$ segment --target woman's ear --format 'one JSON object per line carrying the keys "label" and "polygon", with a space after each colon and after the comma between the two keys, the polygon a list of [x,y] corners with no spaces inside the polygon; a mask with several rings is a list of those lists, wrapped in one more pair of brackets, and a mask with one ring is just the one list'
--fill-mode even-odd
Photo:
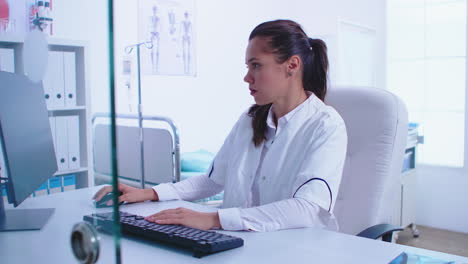
{"label": "woman's ear", "polygon": [[288,76],[292,76],[294,73],[299,71],[301,63],[301,60],[299,56],[295,55],[293,55],[288,59],[286,63],[287,63],[287,70]]}

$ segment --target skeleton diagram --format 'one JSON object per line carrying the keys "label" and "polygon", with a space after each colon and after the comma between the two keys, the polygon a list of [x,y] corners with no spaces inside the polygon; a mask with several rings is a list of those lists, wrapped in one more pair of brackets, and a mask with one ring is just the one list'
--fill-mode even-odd
{"label": "skeleton diagram", "polygon": [[184,67],[184,72],[185,74],[189,74],[190,72],[191,58],[191,52],[192,30],[192,24],[189,17],[189,13],[185,11],[184,15],[184,19],[182,22],[182,48]]}
{"label": "skeleton diagram", "polygon": [[150,18],[150,38],[153,45],[152,49],[151,50],[151,54],[152,72],[157,74],[158,70],[159,59],[160,35],[160,18],[157,13],[158,13],[158,8],[155,4],[152,9],[153,10],[153,14]]}

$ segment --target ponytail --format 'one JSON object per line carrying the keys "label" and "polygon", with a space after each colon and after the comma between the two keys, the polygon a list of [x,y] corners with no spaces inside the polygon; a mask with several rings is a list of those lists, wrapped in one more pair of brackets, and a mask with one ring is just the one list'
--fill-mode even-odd
{"label": "ponytail", "polygon": [[320,39],[316,39],[308,38],[308,42],[310,46],[311,53],[308,60],[304,59],[303,84],[305,90],[313,92],[317,97],[323,101],[325,97],[327,90],[327,74],[329,65],[327,53],[327,48],[325,42]]}

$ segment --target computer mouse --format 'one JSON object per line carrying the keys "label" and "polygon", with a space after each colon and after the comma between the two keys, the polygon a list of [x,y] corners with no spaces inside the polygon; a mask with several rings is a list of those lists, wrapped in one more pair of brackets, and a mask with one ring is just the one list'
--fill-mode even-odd
{"label": "computer mouse", "polygon": [[[113,194],[112,192],[108,192],[108,193],[104,195],[101,199],[102,200],[96,201],[94,202],[96,207],[97,208],[112,207],[112,205],[107,205],[107,202],[110,200],[112,200]],[[119,190],[118,196],[122,195],[124,193],[120,191]],[[120,202],[119,205],[123,204],[125,202]]]}

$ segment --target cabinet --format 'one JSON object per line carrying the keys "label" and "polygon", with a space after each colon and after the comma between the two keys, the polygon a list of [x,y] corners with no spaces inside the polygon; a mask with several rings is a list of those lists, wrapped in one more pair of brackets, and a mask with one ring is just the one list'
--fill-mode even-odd
{"label": "cabinet", "polygon": [[[49,50],[49,64],[46,76],[43,81],[44,91],[44,99],[46,100],[52,133],[55,139],[54,144],[58,161],[59,170],[53,176],[66,179],[68,175],[75,175],[76,188],[88,187],[93,185],[93,170],[88,166],[92,166],[91,123],[90,95],[87,81],[88,77],[86,62],[88,47],[87,42],[61,39],[48,38]],[[3,65],[8,65],[9,69],[13,69],[15,73],[24,74],[23,55],[24,38],[12,36],[0,36],[0,46],[1,54],[10,54],[3,57]]]}
{"label": "cabinet", "polygon": [[419,237],[419,232],[416,227],[416,207],[417,185],[416,153],[417,149],[417,144],[423,143],[423,137],[418,136],[417,125],[413,124],[410,124],[408,132],[408,136],[401,178],[400,222],[400,226],[405,227],[410,227],[414,237]]}

